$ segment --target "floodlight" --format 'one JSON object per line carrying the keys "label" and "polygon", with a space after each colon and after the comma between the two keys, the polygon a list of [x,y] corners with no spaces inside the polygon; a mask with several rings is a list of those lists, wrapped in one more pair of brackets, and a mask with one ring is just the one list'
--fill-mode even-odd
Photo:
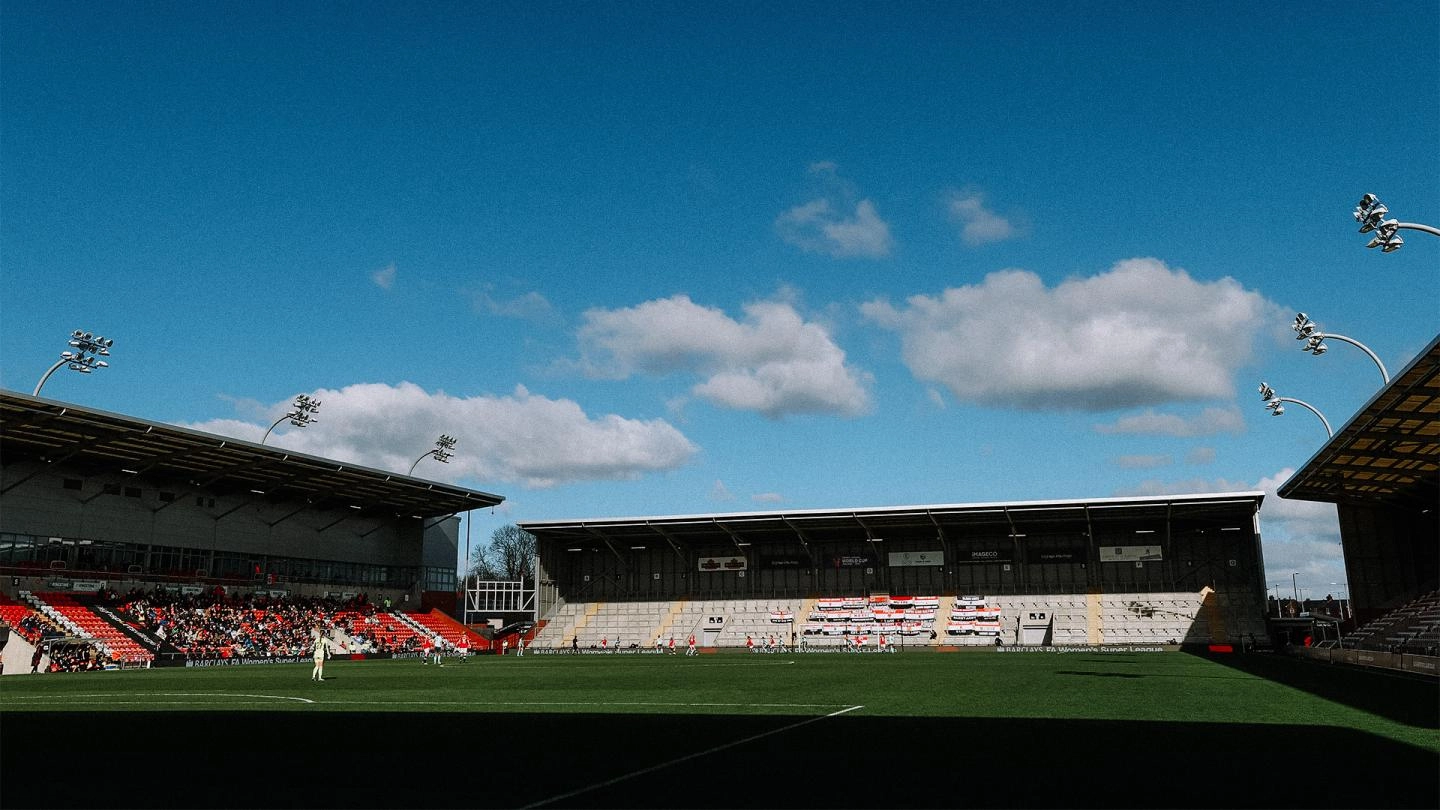
{"label": "floodlight", "polygon": [[1382,204],[1380,204],[1364,212],[1363,218],[1357,211],[1357,220],[1361,222],[1360,233],[1367,233],[1376,228],[1383,222],[1383,218],[1388,212],[1388,207]]}

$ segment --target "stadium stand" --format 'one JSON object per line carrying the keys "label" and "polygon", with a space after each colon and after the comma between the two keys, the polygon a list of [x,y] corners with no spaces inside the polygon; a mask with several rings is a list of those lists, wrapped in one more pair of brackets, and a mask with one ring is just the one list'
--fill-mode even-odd
{"label": "stadium stand", "polygon": [[466,638],[472,649],[488,647],[490,642],[439,610],[432,610],[425,613],[412,613],[398,614],[398,618],[409,623],[413,627],[419,627],[418,635],[423,634],[432,638],[438,637],[452,649],[462,637]]}
{"label": "stadium stand", "polygon": [[52,592],[24,593],[20,596],[29,599],[36,609],[79,638],[94,640],[107,659],[118,662],[123,666],[149,666],[154,658],[154,652],[124,633],[120,629],[79,602],[71,594]]}
{"label": "stadium stand", "polygon": [[9,627],[21,637],[32,645],[39,642],[47,630],[58,636],[59,631],[50,621],[30,607],[14,600],[0,593],[0,622]]}
{"label": "stadium stand", "polygon": [[[1039,644],[1059,646],[1093,644],[1207,644],[1216,640],[1215,614],[1221,609],[1212,591],[1082,594],[917,596],[832,596],[803,599],[759,599],[616,602],[573,602],[561,604],[535,640],[535,646],[555,649],[569,648],[576,637],[581,648],[620,647],[648,647],[673,635],[682,643],[692,631],[705,647],[744,647],[748,637],[759,644],[772,634],[788,645],[792,630],[809,648],[844,647],[849,637],[887,635],[905,646],[985,646]],[[1263,618],[1252,624],[1236,619],[1237,632],[1264,632]]]}
{"label": "stadium stand", "polygon": [[1342,640],[1343,648],[1389,652],[1399,652],[1433,656],[1440,652],[1440,591],[1432,591],[1364,625]]}

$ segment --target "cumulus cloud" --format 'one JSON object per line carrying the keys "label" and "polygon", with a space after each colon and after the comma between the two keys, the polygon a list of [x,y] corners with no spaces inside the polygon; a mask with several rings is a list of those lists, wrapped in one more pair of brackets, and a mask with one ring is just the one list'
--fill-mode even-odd
{"label": "cumulus cloud", "polygon": [[983,195],[974,189],[951,192],[947,200],[947,209],[951,220],[960,227],[962,240],[968,245],[974,246],[1011,239],[1018,234],[1018,229],[1011,221],[997,214],[985,206]]}
{"label": "cumulus cloud", "polygon": [[806,321],[789,302],[775,300],[747,303],[743,320],[734,320],[719,309],[697,305],[688,296],[678,295],[622,309],[593,309],[583,313],[584,322],[578,334],[584,356],[582,366],[590,375],[622,379],[635,374],[664,375],[683,372],[704,377],[689,390],[693,395],[725,408],[758,412],[772,418],[805,413],[857,415],[869,408],[869,375],[847,363],[845,354],[822,325]]}
{"label": "cumulus cloud", "polygon": [[889,255],[892,245],[889,225],[879,215],[873,202],[868,199],[859,199],[853,185],[839,177],[835,164],[828,162],[811,164],[810,174],[819,180],[822,188],[821,196],[783,212],[775,221],[775,229],[783,240],[804,250],[840,258],[881,258]]}
{"label": "cumulus cloud", "polygon": [[756,493],[751,496],[752,502],[759,504],[775,504],[783,502],[784,497],[777,493],[769,492],[767,493]]}
{"label": "cumulus cloud", "polygon": [[1181,494],[1247,491],[1262,491],[1265,495],[1259,514],[1267,583],[1283,582],[1289,585],[1293,573],[1298,573],[1300,585],[1308,589],[1310,594],[1323,596],[1333,582],[1344,582],[1346,577],[1336,508],[1333,504],[1280,498],[1275,492],[1296,472],[1293,468],[1287,468],[1254,482],[1196,479],[1174,482],[1148,481],[1133,489],[1114,493],[1119,496]]}
{"label": "cumulus cloud", "polygon": [[1094,425],[1094,431],[1104,434],[1131,434],[1191,437],[1212,435],[1222,433],[1239,434],[1245,431],[1245,422],[1238,408],[1232,407],[1226,408],[1209,407],[1194,417],[1188,419],[1177,414],[1163,413],[1148,408],[1142,413],[1121,417],[1115,423]]}
{"label": "cumulus cloud", "polygon": [[391,290],[395,282],[396,272],[396,266],[392,263],[371,273],[371,278],[372,282],[381,288],[387,290]]}
{"label": "cumulus cloud", "polygon": [[1232,394],[1232,373],[1252,356],[1252,336],[1279,308],[1230,278],[1202,283],[1154,258],[1123,260],[1101,275],[1067,280],[1050,289],[1032,271],[1008,270],[990,274],[978,285],[947,289],[939,295],[915,295],[898,307],[880,298],[861,305],[867,319],[900,334],[904,361],[917,378],[946,386],[958,400],[984,405],[1037,410],[1104,410],[1226,397]]}
{"label": "cumulus cloud", "polygon": [[[567,482],[637,478],[646,473],[675,469],[687,463],[699,448],[665,420],[628,419],[617,415],[589,416],[575,401],[537,396],[519,385],[507,396],[456,397],[405,382],[397,385],[360,384],[311,392],[311,396],[323,403],[315,425],[274,434],[267,443],[291,450],[404,474],[443,432],[456,438],[458,444],[448,465],[423,460],[415,475],[446,480],[471,480],[481,489],[492,483],[516,483],[539,489]],[[268,425],[234,420],[217,420],[191,425],[194,429],[258,441]],[[289,402],[274,404],[269,422],[286,412]]]}

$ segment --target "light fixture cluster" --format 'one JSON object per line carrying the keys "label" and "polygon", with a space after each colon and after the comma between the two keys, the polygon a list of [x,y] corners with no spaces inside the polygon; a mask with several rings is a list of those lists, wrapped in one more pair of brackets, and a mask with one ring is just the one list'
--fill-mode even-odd
{"label": "light fixture cluster", "polygon": [[304,428],[316,420],[314,414],[318,412],[321,402],[312,398],[305,394],[297,395],[294,403],[295,409],[286,415],[293,426]]}
{"label": "light fixture cluster", "polygon": [[1390,210],[1373,194],[1367,193],[1361,199],[1353,213],[1355,218],[1361,225],[1359,232],[1375,234],[1367,245],[1368,248],[1380,247],[1384,253],[1393,252],[1403,246],[1405,240],[1397,234],[1402,224],[1396,219],[1385,219]]}
{"label": "light fixture cluster", "polygon": [[436,448],[432,453],[436,460],[447,464],[453,455],[453,451],[457,440],[453,437],[443,434],[436,440]]}
{"label": "light fixture cluster", "polygon": [[71,370],[87,374],[99,369],[107,368],[109,363],[98,358],[110,356],[113,340],[78,329],[73,331],[67,343],[74,351],[68,350],[61,352],[60,359],[51,366],[40,379],[34,389],[32,396],[39,396],[42,389],[48,379],[61,367],[67,367]]}
{"label": "light fixture cluster", "polygon": [[109,356],[113,340],[80,330],[74,330],[67,344],[78,351],[65,351],[59,355],[69,369],[83,373],[90,373],[94,370],[108,367],[108,363],[97,358]]}
{"label": "light fixture cluster", "polygon": [[1285,411],[1281,399],[1277,397],[1274,390],[1266,382],[1262,381],[1259,388],[1259,392],[1266,408],[1271,411],[1273,416],[1278,416],[1283,415]]}
{"label": "light fixture cluster", "polygon": [[1297,333],[1296,339],[1307,341],[1304,349],[1316,356],[1323,355],[1329,348],[1322,342],[1327,336],[1322,332],[1318,332],[1318,326],[1303,312],[1299,312],[1296,317],[1295,321],[1291,328]]}

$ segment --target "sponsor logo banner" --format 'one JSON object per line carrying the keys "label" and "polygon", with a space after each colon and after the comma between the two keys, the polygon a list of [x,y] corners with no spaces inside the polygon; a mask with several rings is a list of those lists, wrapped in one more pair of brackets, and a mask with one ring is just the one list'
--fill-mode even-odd
{"label": "sponsor logo banner", "polygon": [[742,556],[727,556],[723,557],[699,557],[698,570],[703,572],[744,571],[748,564],[746,558]]}
{"label": "sponsor logo banner", "polygon": [[1148,546],[1100,546],[1100,558],[1102,562],[1159,561],[1163,559],[1161,547],[1156,545]]}
{"label": "sponsor logo banner", "polygon": [[1084,549],[1048,549],[1044,550],[1028,550],[1028,560],[1033,563],[1048,563],[1083,562],[1086,558]]}
{"label": "sponsor logo banner", "polygon": [[1012,553],[1008,550],[990,549],[971,549],[960,554],[960,562],[979,563],[1011,562]]}
{"label": "sponsor logo banner", "polygon": [[759,561],[759,566],[763,568],[799,568],[808,566],[808,560],[797,556],[775,556],[773,557],[762,557]]}
{"label": "sponsor logo banner", "polygon": [[832,558],[834,568],[866,567],[873,564],[871,558],[865,555],[837,555]]}
{"label": "sponsor logo banner", "polygon": [[935,551],[901,552],[890,552],[888,556],[889,566],[896,567],[939,566],[944,564],[944,558],[943,551]]}

